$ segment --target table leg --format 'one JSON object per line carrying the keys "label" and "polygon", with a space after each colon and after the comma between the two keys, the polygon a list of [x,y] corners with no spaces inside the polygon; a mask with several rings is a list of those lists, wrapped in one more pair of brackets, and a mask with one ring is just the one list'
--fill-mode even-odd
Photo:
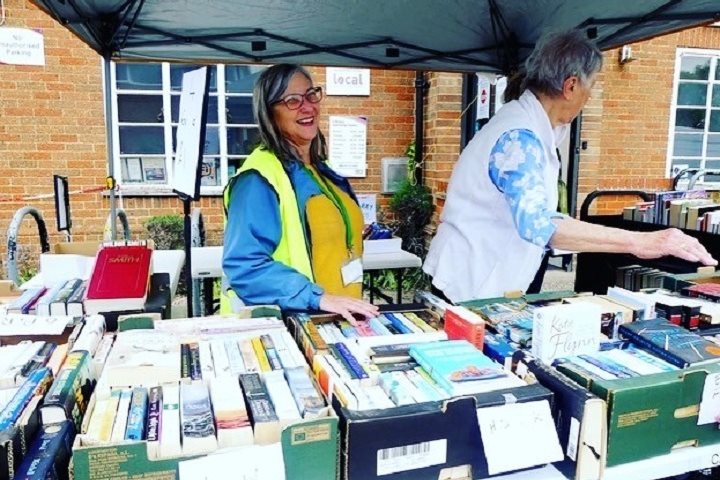
{"label": "table leg", "polygon": [[399,304],[397,305],[402,304],[402,282],[404,269],[403,268],[399,268],[398,270],[397,268],[397,299],[396,303]]}
{"label": "table leg", "polygon": [[202,283],[203,285],[203,298],[204,302],[203,309],[204,310],[203,315],[212,315],[214,310],[213,305],[214,300],[213,295],[214,278],[204,278]]}

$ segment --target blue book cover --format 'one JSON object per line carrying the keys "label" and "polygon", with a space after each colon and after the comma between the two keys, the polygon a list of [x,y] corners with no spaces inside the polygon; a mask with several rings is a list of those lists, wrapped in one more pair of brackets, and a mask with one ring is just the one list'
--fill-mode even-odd
{"label": "blue book cover", "polygon": [[663,319],[653,319],[651,320],[641,320],[621,325],[618,330],[620,335],[629,340],[634,344],[651,352],[667,362],[682,368],[692,365],[707,363],[720,360],[720,347],[714,343],[697,334]]}
{"label": "blue book cover", "polygon": [[72,422],[66,420],[59,423],[44,425],[32,444],[15,475],[14,480],[36,480],[40,479],[47,480],[65,480],[69,478],[68,466],[75,432]]}
{"label": "blue book cover", "polygon": [[126,429],[125,438],[127,440],[143,440],[145,437],[145,423],[147,408],[148,393],[146,388],[140,387],[135,387],[132,394]]}
{"label": "blue book cover", "polygon": [[31,373],[29,377],[19,388],[11,400],[0,412],[0,431],[4,430],[13,426],[25,407],[33,396],[45,391],[52,380],[52,374],[48,367],[43,367]]}
{"label": "blue book cover", "polygon": [[517,348],[513,347],[503,336],[486,331],[485,333],[483,345],[483,353],[493,360],[504,366],[506,362],[517,350]]}

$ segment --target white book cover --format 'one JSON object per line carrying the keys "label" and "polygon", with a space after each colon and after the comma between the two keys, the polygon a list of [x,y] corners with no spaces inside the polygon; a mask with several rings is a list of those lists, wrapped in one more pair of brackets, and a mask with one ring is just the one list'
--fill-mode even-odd
{"label": "white book cover", "polygon": [[105,332],[105,318],[101,315],[91,315],[86,317],[80,335],[73,345],[70,350],[71,352],[78,351],[87,351],[91,357],[94,355]]}
{"label": "white book cover", "polygon": [[152,330],[131,330],[118,333],[113,347],[108,358],[105,368],[104,376],[109,387],[136,385],[152,386],[161,383],[179,382],[181,373],[180,368],[180,343],[174,335]]}
{"label": "white book cover", "polygon": [[200,455],[210,453],[218,448],[213,415],[208,389],[202,382],[180,384],[180,409],[182,444],[183,455]]}
{"label": "white book cover", "polygon": [[210,343],[214,366],[215,378],[232,375],[232,374],[225,344],[223,340],[212,340]]}
{"label": "white book cover", "polygon": [[111,442],[114,443],[121,442],[124,440],[132,393],[132,389],[127,388],[121,390],[116,417],[111,436]]}
{"label": "white book cover", "polygon": [[589,353],[598,352],[601,339],[601,308],[594,304],[578,302],[573,304],[552,305],[535,309],[533,313],[532,354],[545,363],[550,364],[554,359]]}
{"label": "white book cover", "polygon": [[211,348],[210,342],[206,340],[201,340],[199,343],[200,362],[202,379],[207,382],[211,382],[215,377],[214,363]]}
{"label": "white book cover", "polygon": [[113,345],[115,337],[115,333],[107,333],[104,334],[92,359],[92,366],[95,373],[95,378],[100,378],[101,375],[106,363]]}
{"label": "white book cover", "polygon": [[268,372],[264,376],[264,381],[279,420],[283,421],[292,420],[298,420],[302,418],[298,410],[295,400],[289,387],[281,371]]}
{"label": "white book cover", "polygon": [[224,341],[229,364],[230,370],[234,377],[240,374],[246,372],[245,366],[236,339],[229,339]]}
{"label": "white book cover", "polygon": [[221,377],[212,382],[210,386],[210,393],[217,430],[217,439],[219,448],[233,447],[252,444],[254,440],[253,431],[249,419],[242,390],[237,379],[230,377]]}
{"label": "white book cover", "polygon": [[245,338],[237,341],[238,346],[245,366],[246,373],[256,373],[260,372],[260,367],[259,362],[256,356],[253,348],[252,343],[250,338]]}
{"label": "white book cover", "polygon": [[177,383],[162,384],[163,394],[163,407],[162,412],[160,442],[159,454],[160,458],[173,458],[182,455],[180,420],[180,391]]}

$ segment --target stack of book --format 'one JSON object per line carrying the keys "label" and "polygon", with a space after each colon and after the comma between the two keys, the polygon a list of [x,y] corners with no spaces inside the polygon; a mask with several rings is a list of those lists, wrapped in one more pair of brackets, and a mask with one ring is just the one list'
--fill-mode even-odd
{"label": "stack of book", "polygon": [[256,444],[278,443],[282,427],[304,420],[328,415],[328,408],[321,394],[316,387],[304,358],[278,319],[249,319],[246,323],[269,328],[249,330],[245,322],[226,318],[194,319],[158,322],[153,330],[131,330],[118,333],[111,348],[90,408],[91,412],[81,431],[81,445],[94,447],[132,441],[146,442],[148,458],[154,459],[205,454],[220,448]]}

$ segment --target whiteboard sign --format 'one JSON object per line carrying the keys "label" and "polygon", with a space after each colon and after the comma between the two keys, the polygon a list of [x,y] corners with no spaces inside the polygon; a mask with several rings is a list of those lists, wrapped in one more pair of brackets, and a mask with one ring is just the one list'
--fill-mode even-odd
{"label": "whiteboard sign", "polygon": [[370,96],[370,69],[342,68],[326,67],[326,91],[327,95],[364,96]]}
{"label": "whiteboard sign", "polygon": [[199,195],[200,159],[202,155],[202,144],[201,139],[204,134],[204,114],[207,104],[206,98],[207,94],[206,89],[208,73],[206,66],[183,74],[182,87],[179,110],[178,126],[176,136],[176,153],[173,168],[173,191],[197,200]]}
{"label": "whiteboard sign", "polygon": [[329,161],[331,168],[341,175],[348,177],[365,177],[367,165],[366,151],[367,133],[367,120],[363,117],[339,116],[329,116]]}
{"label": "whiteboard sign", "polygon": [[0,27],[0,64],[45,66],[44,43],[44,37],[42,32],[29,29],[5,27]]}
{"label": "whiteboard sign", "polygon": [[377,222],[377,194],[357,194],[358,203],[362,211],[365,226]]}

